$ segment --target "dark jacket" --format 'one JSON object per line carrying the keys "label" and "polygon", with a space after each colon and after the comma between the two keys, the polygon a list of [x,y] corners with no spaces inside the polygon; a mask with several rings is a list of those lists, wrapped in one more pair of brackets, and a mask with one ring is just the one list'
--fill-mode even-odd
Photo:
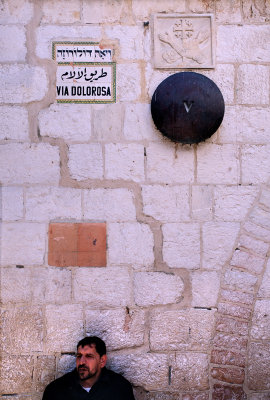
{"label": "dark jacket", "polygon": [[68,373],[52,382],[47,386],[44,392],[42,400],[135,400],[134,397],[131,384],[122,376],[104,367],[98,380],[92,387],[89,393],[80,386],[76,369],[69,373]]}

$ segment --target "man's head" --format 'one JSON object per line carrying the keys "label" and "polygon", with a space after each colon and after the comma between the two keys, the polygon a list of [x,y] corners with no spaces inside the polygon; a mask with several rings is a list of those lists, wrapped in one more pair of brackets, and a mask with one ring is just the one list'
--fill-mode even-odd
{"label": "man's head", "polygon": [[80,341],[77,346],[76,367],[80,380],[83,386],[92,386],[98,379],[102,369],[106,364],[107,360],[106,351],[106,346],[103,340],[95,336],[90,337],[86,337]]}

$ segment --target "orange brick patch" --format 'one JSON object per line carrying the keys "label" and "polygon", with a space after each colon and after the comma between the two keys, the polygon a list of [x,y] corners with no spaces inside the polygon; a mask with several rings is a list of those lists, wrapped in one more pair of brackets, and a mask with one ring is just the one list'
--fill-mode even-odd
{"label": "orange brick patch", "polygon": [[106,223],[51,223],[49,227],[49,240],[48,265],[61,267],[68,266],[81,266],[102,267],[106,266]]}

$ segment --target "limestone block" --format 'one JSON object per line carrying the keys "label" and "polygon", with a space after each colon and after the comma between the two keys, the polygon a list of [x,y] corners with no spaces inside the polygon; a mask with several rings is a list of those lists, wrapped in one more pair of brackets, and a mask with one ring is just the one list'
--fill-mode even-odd
{"label": "limestone block", "polygon": [[213,197],[212,188],[209,186],[200,185],[197,186],[193,185],[192,188],[192,199],[191,197],[192,205],[192,216],[194,220],[205,221],[210,220],[212,219],[213,203]]}
{"label": "limestone block", "polygon": [[[243,4],[243,11],[244,19],[248,21],[253,23],[260,22],[269,22],[270,10],[270,4],[266,1],[246,0]],[[260,398],[257,399],[261,399],[261,396]],[[252,400],[254,400],[253,397]]]}
{"label": "limestone block", "polygon": [[237,303],[241,303],[246,305],[249,306],[253,304],[253,300],[254,298],[253,294],[249,293],[244,293],[230,290],[226,290],[222,289],[220,293],[221,299],[229,302]]}
{"label": "limestone block", "polygon": [[112,144],[114,143],[105,145],[105,174],[107,179],[118,179],[131,180],[137,182],[144,180],[144,149],[143,145],[139,144]]}
{"label": "limestone block", "polygon": [[38,391],[43,392],[46,385],[48,385],[55,377],[55,357],[51,356],[45,356],[41,355],[37,357],[37,359],[35,367],[35,390]]}
{"label": "limestone block", "polygon": [[227,365],[232,365],[241,367],[245,367],[245,357],[246,359],[244,352],[240,353],[241,352],[235,352],[227,350],[213,350],[211,354],[211,363],[223,365],[229,364]]}
{"label": "limestone block", "polygon": [[34,187],[26,189],[25,198],[25,216],[28,221],[42,221],[47,222],[53,219],[81,219],[82,214],[81,207],[81,190],[69,188],[62,188],[43,186],[45,187]]}
{"label": "limestone block", "polygon": [[266,208],[270,209],[270,189],[268,188],[263,188],[259,201],[261,205],[268,207]]}
{"label": "limestone block", "polygon": [[108,142],[117,141],[121,141],[122,131],[122,119],[123,109],[122,104],[117,103],[115,104],[110,104],[94,106],[92,110],[93,122],[93,135],[97,140],[102,141],[110,141]]}
{"label": "limestone block", "polygon": [[183,394],[182,400],[208,400],[209,398],[209,393],[207,392],[201,393],[203,392],[195,392],[191,393],[187,393]]}
{"label": "limestone block", "polygon": [[31,289],[33,301],[36,303],[51,303],[56,304],[67,303],[71,302],[71,295],[72,275],[71,271],[65,268],[55,268],[51,267],[45,268],[37,267],[32,270],[32,282]]}
{"label": "limestone block", "polygon": [[169,223],[163,225],[162,229],[163,235],[163,258],[170,268],[178,268],[195,269],[199,268],[200,264],[200,229],[199,224],[195,223]]}
{"label": "limestone block", "polygon": [[244,64],[239,66],[237,73],[236,90],[236,99],[239,104],[256,104],[261,105],[269,103],[269,90],[270,86],[269,81],[269,74],[268,67],[262,65]]}
{"label": "limestone block", "polygon": [[151,63],[147,63],[145,68],[146,88],[147,93],[149,97],[149,99],[151,99],[158,85],[165,79],[169,76],[173,74],[173,72],[165,71],[154,69]]}
{"label": "limestone block", "polygon": [[189,350],[200,350],[207,349],[212,338],[212,334],[214,326],[214,311],[189,309],[190,310],[174,310],[166,311],[162,310],[154,311],[150,319],[150,348],[154,351]]}
{"label": "limestone block", "polygon": [[0,68],[0,80],[2,88],[0,95],[0,102],[3,103],[30,103],[29,102],[42,100],[46,94],[48,87],[48,81],[45,70],[43,68],[36,66],[32,66],[21,64],[12,64],[10,65],[2,65]]}
{"label": "limestone block", "polygon": [[269,25],[243,25],[239,26],[227,25],[219,25],[217,31],[217,49],[216,47],[217,62],[269,62],[270,56],[269,51],[268,40],[270,29]]}
{"label": "limestone block", "polygon": [[247,381],[247,385],[249,390],[270,390],[270,381],[269,358],[270,356],[269,343],[265,342],[266,343],[262,343],[251,343],[249,347],[248,362]]}
{"label": "limestone block", "polygon": [[148,353],[139,354],[126,354],[110,357],[108,365],[111,369],[125,376],[133,385],[142,387],[147,390],[162,390],[167,388],[168,382],[168,362],[166,354]]}
{"label": "limestone block", "polygon": [[84,219],[99,221],[114,222],[135,221],[136,217],[136,211],[134,203],[134,195],[130,190],[122,188],[117,189],[101,189],[85,190],[83,193],[83,213]]}
{"label": "limestone block", "polygon": [[270,123],[270,112],[269,108],[237,106],[227,106],[225,115],[219,131],[220,133],[220,138],[221,142],[226,143],[236,142],[254,144],[268,144],[269,140],[268,127]]}
{"label": "limestone block", "polygon": [[102,337],[106,344],[108,350],[114,350],[124,348],[139,346],[143,345],[144,341],[144,327],[145,321],[144,312],[141,310],[125,308],[127,309],[103,310],[98,310],[86,309],[85,313],[86,323],[86,336],[95,336]]}
{"label": "limestone block", "polygon": [[262,228],[270,229],[270,215],[269,211],[263,209],[259,207],[255,207],[251,213],[249,218],[252,223],[256,224],[261,225]]}
{"label": "limestone block", "polygon": [[198,306],[199,307],[216,307],[219,293],[220,285],[220,277],[218,273],[214,271],[193,271],[191,275],[192,293],[192,306],[194,307]]}
{"label": "limestone block", "polygon": [[3,304],[8,303],[29,303],[31,300],[31,290],[28,289],[31,287],[31,268],[21,268],[13,267],[9,266],[1,269],[1,301]]}
{"label": "limestone block", "polygon": [[233,0],[228,2],[227,0],[220,0],[216,2],[216,20],[218,23],[229,24],[240,24],[242,21],[241,9],[241,5],[240,0]]}
{"label": "limestone block", "polygon": [[260,275],[263,269],[264,264],[265,260],[264,257],[260,257],[253,255],[248,252],[241,250],[235,250],[235,251],[231,260],[230,265],[239,267],[243,268],[252,273]]}
{"label": "limestone block", "polygon": [[171,385],[173,389],[182,390],[189,390],[191,386],[193,390],[205,390],[209,388],[209,378],[208,367],[209,365],[208,354],[187,352],[185,353],[176,353],[175,358],[172,358],[171,362],[172,366],[171,373]]}
{"label": "limestone block", "polygon": [[270,154],[270,145],[264,145],[260,146],[254,145],[247,145],[242,147],[242,178],[243,184],[256,184],[263,183],[267,182],[270,174],[269,156]]}
{"label": "limestone block", "polygon": [[135,64],[129,64],[117,63],[117,76],[116,89],[117,97],[118,101],[134,101],[138,100],[138,99],[141,94],[141,73],[138,65],[134,63]]}
{"label": "limestone block", "polygon": [[190,220],[189,193],[189,186],[175,186],[171,187],[158,185],[152,185],[150,186],[142,186],[142,190],[143,202],[144,205],[143,210],[146,215],[151,216],[157,220],[164,222],[175,222],[186,221]]}
{"label": "limestone block", "polygon": [[110,39],[117,39],[119,42],[120,58],[124,60],[134,60],[145,59],[144,48],[144,30],[143,25],[135,26],[118,25],[106,28],[105,27],[105,32],[106,36]]}
{"label": "limestone block", "polygon": [[81,268],[75,270],[74,283],[74,295],[75,301],[84,302],[98,307],[107,306],[117,307],[131,305],[131,283],[129,273],[127,268],[116,267],[110,268]]}
{"label": "limestone block", "polygon": [[75,41],[77,40],[80,41],[84,38],[87,38],[88,41],[98,42],[101,37],[101,28],[98,26],[93,26],[89,25],[85,26],[52,25],[41,25],[36,32],[36,54],[39,58],[44,59],[52,59],[52,41],[58,41],[62,40],[67,41],[71,38]]}
{"label": "limestone block", "polygon": [[108,225],[108,258],[111,264],[134,264],[138,266],[149,266],[153,264],[154,260],[153,248],[154,246],[153,235],[148,225],[137,223],[112,223]]}
{"label": "limestone block", "polygon": [[[202,73],[210,79],[214,81],[219,88],[223,96],[225,103],[233,103],[234,101],[234,78],[235,70],[233,65],[227,64],[217,64],[214,70],[207,70]],[[223,0],[226,1],[228,0]]]}
{"label": "limestone block", "polygon": [[39,265],[44,263],[46,236],[46,224],[30,223],[10,222],[12,223],[2,223],[2,249],[1,260],[2,264],[25,264],[32,265],[37,264]]}
{"label": "limestone block", "polygon": [[11,25],[4,25],[0,27],[0,62],[21,62],[25,61],[26,53],[27,53],[26,44],[25,28]]}
{"label": "limestone block", "polygon": [[254,187],[246,186],[216,186],[214,189],[214,210],[215,219],[219,221],[243,221],[247,214],[250,208],[253,204],[258,194],[258,188]]}
{"label": "limestone block", "polygon": [[45,344],[47,351],[51,353],[56,352],[71,352],[75,350],[77,342],[83,337],[83,313],[82,306],[78,304],[66,304],[64,305],[47,305],[45,311],[46,329]]}
{"label": "limestone block", "polygon": [[10,143],[8,144],[4,144],[0,146],[0,179],[3,184],[36,184],[34,183],[43,184],[58,184],[60,171],[59,164],[59,152],[57,147],[45,143],[33,144]]}
{"label": "limestone block", "polygon": [[258,296],[261,297],[270,297],[270,258],[267,263],[263,278],[259,289]]}
{"label": "limestone block", "polygon": [[150,104],[141,103],[137,103],[133,104],[126,104],[125,110],[124,121],[124,126],[123,131],[124,135],[127,140],[138,141],[146,139],[153,141],[158,141],[161,137],[161,133],[155,128],[151,114],[150,108]]}
{"label": "limestone block", "polygon": [[[75,367],[76,363],[76,358],[74,355],[64,354],[59,358],[57,366],[57,375],[56,373],[57,378],[64,375],[65,374],[72,371]],[[74,349],[77,344],[77,342],[74,347]]]}
{"label": "limestone block", "polygon": [[244,227],[245,231],[261,240],[268,241],[270,240],[270,231],[267,229],[249,221],[247,221],[244,225]]}
{"label": "limestone block", "polygon": [[90,2],[86,0],[83,0],[83,15],[82,13],[84,23],[107,23],[120,22],[122,16],[124,17],[128,11],[127,4],[125,0],[105,0],[101,2],[98,0],[93,0]]}
{"label": "limestone block", "polygon": [[176,275],[159,272],[139,272],[135,273],[134,280],[134,295],[135,303],[140,306],[148,306],[152,305],[163,304],[178,303],[182,299],[182,295],[184,287],[184,284],[181,278]]}
{"label": "limestone block", "polygon": [[23,188],[14,186],[5,186],[3,187],[2,188],[2,220],[5,221],[15,221],[20,220],[22,219],[24,214],[23,195]]}
{"label": "limestone block", "polygon": [[189,8],[191,12],[213,12],[214,10],[214,3],[216,3],[212,0],[206,2],[203,0],[189,0]]}
{"label": "limestone block", "polygon": [[157,1],[153,0],[145,0],[143,8],[141,5],[141,0],[132,0],[132,10],[133,14],[137,20],[142,20],[149,19],[152,14],[164,12],[168,13],[172,13],[185,12],[185,2],[182,0],[161,0]]}
{"label": "limestone block", "polygon": [[249,273],[245,272],[235,269],[227,269],[225,273],[223,283],[231,289],[236,290],[241,290],[249,292],[254,290],[254,287],[257,281],[257,277],[254,276]]}
{"label": "limestone block", "polygon": [[40,136],[47,136],[57,138],[62,138],[67,141],[74,141],[85,142],[89,141],[91,134],[91,108],[84,104],[53,104],[47,109],[42,110],[39,114],[39,120]]}
{"label": "limestone block", "polygon": [[220,314],[221,315],[228,315],[234,317],[240,318],[242,319],[249,320],[251,316],[251,311],[250,307],[245,307],[229,303],[223,303],[219,302],[218,307],[218,311]]}
{"label": "limestone block", "polygon": [[237,148],[235,146],[228,144],[224,145],[220,145],[209,143],[209,144],[198,145],[197,161],[198,169],[198,182],[205,184],[228,184],[239,183],[240,171]]}
{"label": "limestone block", "polygon": [[194,179],[194,153],[191,146],[180,146],[168,141],[161,143],[152,143],[146,148],[147,160],[147,179],[153,182],[164,183],[191,183]]}
{"label": "limestone block", "polygon": [[2,355],[0,362],[0,373],[1,377],[0,386],[0,392],[8,394],[30,392],[32,388],[32,378],[34,365],[33,358],[29,356],[21,356],[17,354],[16,356],[8,355]]}
{"label": "limestone block", "polygon": [[55,2],[52,0],[45,0],[42,4],[42,10],[43,14],[41,22],[44,23],[60,23],[58,24],[67,23],[74,23],[80,21],[80,0],[74,0],[68,1],[62,0]]}
{"label": "limestone block", "polygon": [[251,331],[251,336],[253,339],[260,340],[269,340],[270,338],[270,316],[269,311],[270,301],[269,299],[265,299],[261,300],[258,299],[255,304],[255,305],[252,322]]}
{"label": "limestone block", "polygon": [[217,400],[225,398],[237,400],[246,400],[247,396],[242,387],[236,386],[231,386],[224,384],[214,384],[213,387],[213,395],[212,400]]}
{"label": "limestone block", "polygon": [[32,352],[38,351],[42,351],[43,331],[43,316],[41,307],[15,306],[12,308],[1,309],[1,345],[5,352],[16,355],[26,355]]}
{"label": "limestone block", "polygon": [[202,230],[203,246],[203,267],[209,269],[220,269],[230,257],[232,253],[234,246],[236,238],[240,228],[240,224],[235,222],[206,222],[203,226]]}
{"label": "limestone block", "polygon": [[0,106],[0,116],[1,120],[0,131],[0,140],[17,140],[28,141],[28,115],[27,111],[24,107],[16,106]]}
{"label": "limestone block", "polygon": [[100,144],[96,143],[86,145],[82,144],[74,144],[69,146],[69,158],[68,165],[70,172],[71,177],[76,180],[81,181],[88,179],[98,179],[103,178],[103,162],[102,149]]}
{"label": "limestone block", "polygon": [[34,9],[34,5],[31,1],[27,0],[21,1],[23,0],[4,0],[1,2],[0,23],[3,24],[7,24],[18,23],[27,24],[30,20],[32,18]]}
{"label": "limestone block", "polygon": [[[213,340],[214,347],[225,348],[235,351],[246,351],[247,345],[248,342],[247,337],[239,336],[237,331],[236,330],[235,335],[227,334],[222,332],[216,333],[216,334]],[[222,315],[221,318],[224,318],[224,315]],[[235,321],[238,322],[240,321]]]}
{"label": "limestone block", "polygon": [[270,392],[265,392],[263,393],[254,393],[250,394],[250,395],[249,399],[252,400],[268,400],[270,395]]}
{"label": "limestone block", "polygon": [[[245,351],[247,341],[246,336],[248,335],[249,329],[249,323],[246,321],[242,321],[222,315],[223,316],[219,316],[217,322],[216,326],[216,330],[221,332],[233,334],[243,336],[246,341],[246,342],[241,341],[240,344],[240,349],[238,345],[237,348],[239,350],[244,349]],[[227,346],[220,346],[223,347],[229,347]],[[236,346],[231,346],[234,347]]]}

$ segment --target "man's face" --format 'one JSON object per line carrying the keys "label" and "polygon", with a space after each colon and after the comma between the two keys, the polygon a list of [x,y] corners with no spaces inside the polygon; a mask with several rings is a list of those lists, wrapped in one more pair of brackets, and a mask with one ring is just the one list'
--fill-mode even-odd
{"label": "man's face", "polygon": [[92,345],[85,345],[84,347],[80,346],[77,351],[76,362],[76,368],[78,372],[81,381],[85,381],[90,378],[94,378],[94,380],[98,379],[102,368],[106,365],[106,361],[107,359],[106,355],[101,356],[97,352],[94,344]]}

